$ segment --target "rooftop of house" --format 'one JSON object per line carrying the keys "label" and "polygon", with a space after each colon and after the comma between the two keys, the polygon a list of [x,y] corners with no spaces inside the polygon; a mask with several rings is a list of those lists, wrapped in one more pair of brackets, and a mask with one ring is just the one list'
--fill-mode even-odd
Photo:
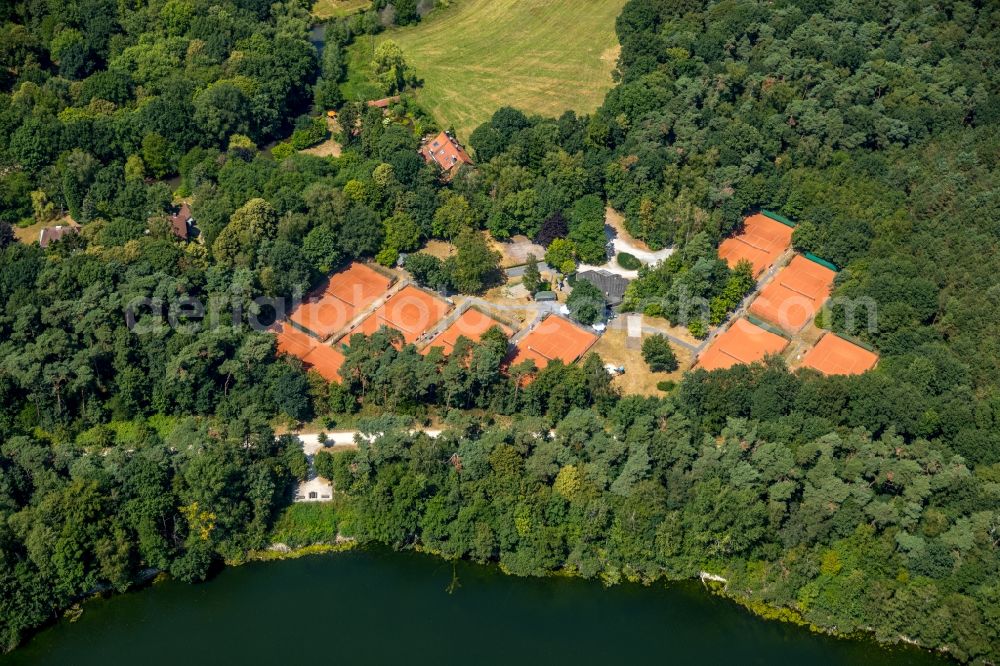
{"label": "rooftop of house", "polygon": [[392,96],[375,100],[371,100],[367,102],[367,106],[369,107],[385,109],[391,104],[399,102],[401,98],[399,95]]}
{"label": "rooftop of house", "polygon": [[622,302],[625,292],[630,282],[627,278],[603,269],[597,270],[589,270],[581,272],[577,274],[577,280],[582,279],[592,284],[602,292],[609,305],[617,305]]}
{"label": "rooftop of house", "polygon": [[438,136],[431,138],[425,138],[420,150],[421,154],[427,162],[436,164],[444,171],[449,171],[461,164],[472,164],[472,161],[465,149],[458,143],[456,139],[446,132],[442,131]]}
{"label": "rooftop of house", "polygon": [[78,227],[73,225],[55,225],[57,226],[43,228],[40,233],[39,239],[39,243],[42,248],[46,247],[51,243],[60,240],[68,235],[76,234],[78,231]]}
{"label": "rooftop of house", "polygon": [[191,209],[187,203],[183,203],[177,213],[173,214],[169,218],[171,229],[175,236],[182,239],[187,239],[189,235],[189,225],[192,221]]}

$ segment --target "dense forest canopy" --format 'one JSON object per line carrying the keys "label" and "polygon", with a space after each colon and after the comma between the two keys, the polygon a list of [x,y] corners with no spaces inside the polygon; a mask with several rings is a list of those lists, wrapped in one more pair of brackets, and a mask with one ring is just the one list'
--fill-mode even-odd
{"label": "dense forest canopy", "polygon": [[[498,563],[517,575],[567,571],[604,580],[678,578],[709,571],[730,579],[729,594],[758,609],[826,629],[873,632],[886,642],[905,636],[963,659],[1000,659],[1000,313],[997,296],[1000,9],[989,2],[629,1],[616,25],[622,45],[616,85],[595,115],[543,118],[505,107],[467,137],[477,164],[446,183],[416,153],[423,130],[437,129],[408,96],[384,113],[342,96],[348,43],[383,26],[389,4],[328,25],[322,55],[308,39],[309,17],[305,2],[24,0],[0,7],[0,487],[0,638],[7,649],[90,590],[126,589],[150,567],[193,582],[267,544],[308,465],[294,437],[274,438],[274,426],[375,418],[362,427],[387,435],[356,451],[320,456],[316,463],[338,488],[338,529],[360,538]],[[530,236],[547,247],[546,262],[566,272],[602,256],[604,203],[623,211],[630,232],[654,246],[678,249],[660,268],[641,270],[624,304],[674,321],[685,297],[708,299],[716,325],[752,286],[752,277],[719,261],[715,247],[752,208],[773,208],[797,220],[794,244],[840,266],[834,302],[822,323],[874,343],[883,358],[876,371],[854,378],[790,372],[779,362],[690,374],[660,398],[620,397],[596,355],[575,365],[502,369],[509,340],[495,329],[477,345],[461,339],[450,355],[420,353],[390,330],[352,339],[339,384],[330,384],[275,351],[273,337],[247,325],[261,313],[256,296],[297,298],[347,261],[373,259],[391,266],[404,253],[412,276],[431,288],[480,293],[497,270],[481,234]],[[69,215],[81,231],[47,247],[15,241],[11,226],[57,224]],[[325,134],[325,109],[339,110],[341,157],[324,158],[296,151]],[[164,302],[172,325],[130,330],[125,314],[131,305]],[[188,244],[174,237],[163,216],[188,201],[202,238]],[[445,417],[450,429],[440,440],[404,434],[415,418]],[[416,251],[429,239],[454,241],[459,255],[445,261]],[[182,308],[189,298],[220,306],[213,326]],[[876,304],[877,327],[848,317],[857,301]],[[418,2],[396,3],[396,23],[419,20]],[[671,356],[650,346],[650,357],[667,364]]]}

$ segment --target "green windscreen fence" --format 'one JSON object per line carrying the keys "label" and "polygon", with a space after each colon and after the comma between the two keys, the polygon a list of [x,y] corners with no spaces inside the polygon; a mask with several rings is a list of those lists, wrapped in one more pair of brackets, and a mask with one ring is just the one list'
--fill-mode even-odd
{"label": "green windscreen fence", "polygon": [[874,346],[852,336],[845,334],[831,331],[832,334],[850,343],[874,353],[878,353]]}
{"label": "green windscreen fence", "polygon": [[779,328],[747,312],[744,316],[749,322],[767,331],[775,334],[787,339],[789,339],[787,334]]}
{"label": "green windscreen fence", "polygon": [[785,216],[762,208],[761,213],[767,217],[774,220],[793,228],[797,225],[797,224]]}
{"label": "green windscreen fence", "polygon": [[820,258],[812,253],[807,252],[803,254],[806,258],[818,264],[836,272],[839,272],[839,268],[837,266],[830,262]]}

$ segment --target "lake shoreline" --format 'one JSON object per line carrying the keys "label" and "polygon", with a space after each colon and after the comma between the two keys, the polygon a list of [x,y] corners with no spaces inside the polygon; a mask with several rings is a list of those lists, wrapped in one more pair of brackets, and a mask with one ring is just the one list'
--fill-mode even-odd
{"label": "lake shoreline", "polygon": [[660,583],[667,587],[672,584],[698,581],[709,594],[735,604],[754,617],[767,622],[777,622],[806,629],[811,633],[840,640],[865,642],[880,650],[895,649],[907,646],[928,654],[942,656],[957,664],[947,650],[928,647],[909,637],[902,635],[898,636],[896,641],[883,643],[876,639],[873,631],[842,632],[806,621],[795,609],[759,602],[730,592],[727,579],[720,575],[702,571],[693,577],[672,578],[664,574],[649,581],[627,578],[617,581],[611,581],[599,576],[590,578],[581,575],[575,569],[565,568],[544,574],[521,576],[511,573],[498,563],[476,563],[460,558],[451,558],[436,550],[415,544],[409,548],[398,549],[379,542],[360,542],[352,537],[339,537],[335,543],[325,542],[303,546],[278,548],[285,544],[274,544],[266,550],[250,552],[244,562],[227,562],[225,566],[237,566],[254,562],[272,562],[297,559],[317,555],[328,555],[372,547],[385,548],[397,553],[413,552],[429,555],[441,561],[452,563],[463,562],[491,568],[507,577],[547,579],[570,578],[588,582],[598,581],[604,590],[623,583],[635,583],[647,588]]}
{"label": "lake shoreline", "polygon": [[[430,556],[442,562],[471,564],[491,568],[505,577],[518,578],[553,579],[566,578],[589,582],[599,581],[604,591],[625,582],[651,587],[662,582],[664,588],[676,583],[697,582],[711,595],[735,604],[755,618],[768,622],[777,622],[807,629],[811,633],[840,640],[865,642],[880,650],[889,650],[907,646],[928,654],[942,656],[955,661],[946,650],[929,648],[907,636],[899,635],[896,641],[883,643],[877,640],[872,631],[840,632],[808,622],[794,609],[765,604],[731,592],[726,578],[703,570],[693,577],[672,578],[664,574],[650,580],[627,578],[615,581],[600,576],[589,578],[570,567],[542,574],[523,576],[514,575],[497,562],[484,564],[458,558],[451,558],[436,550],[415,544],[408,548],[398,549],[376,541],[362,542],[355,538],[338,534],[335,540],[290,547],[282,543],[274,543],[265,549],[248,551],[240,560],[226,560],[216,573],[198,585],[211,582],[227,568],[239,568],[245,564],[288,561],[320,555],[330,555],[374,548],[386,549],[395,553],[414,552]],[[109,588],[83,595],[61,611],[52,623],[40,627],[23,641],[18,647],[5,654],[16,653],[42,633],[52,629],[62,621],[75,622],[85,613],[88,603],[96,600],[144,592],[166,581],[174,580],[166,571],[158,571],[153,576],[147,568],[130,588],[121,593]]]}
{"label": "lake shoreline", "polygon": [[[453,658],[496,637],[496,622],[518,618],[517,631],[508,637],[522,649],[543,646],[578,654],[578,663],[606,663],[600,655],[629,654],[640,662],[685,638],[683,651],[716,664],[753,654],[769,663],[788,658],[822,666],[860,663],[890,666],[939,663],[932,653],[909,646],[880,645],[867,638],[800,631],[798,627],[764,621],[759,613],[733,607],[731,595],[693,579],[658,579],[654,581],[605,581],[600,591],[570,567],[541,576],[517,576],[504,572],[500,566],[444,557],[421,546],[395,550],[381,543],[341,539],[291,548],[275,544],[221,568],[205,585],[189,585],[161,573],[151,585],[150,594],[108,594],[88,605],[78,622],[63,621],[36,636],[6,657],[14,664],[56,664],[58,655],[72,654],[80,666],[104,664],[108,655],[150,644],[149,666],[169,663],[182,648],[158,637],[174,632],[184,632],[207,660],[214,654],[245,654],[258,661],[271,651],[284,656],[291,638],[303,630],[302,621],[324,627],[331,617],[357,625],[342,629],[347,636],[369,631],[366,618],[379,617],[406,630],[395,638],[412,646],[416,663],[455,663],[442,654],[433,627],[459,625],[454,631],[469,644],[451,646]],[[369,657],[392,649],[392,642],[371,644],[362,640],[352,644]],[[287,561],[283,567],[241,567],[241,563]],[[315,655],[307,643],[296,648],[300,659]],[[307,614],[288,612],[304,603]],[[338,557],[310,557],[337,553]]]}
{"label": "lake shoreline", "polygon": [[276,543],[263,550],[250,550],[242,561],[225,561],[226,566],[237,566],[253,562],[264,562],[290,560],[313,555],[322,555],[350,551],[360,546],[359,542],[352,537],[344,537],[339,534],[334,542],[320,542],[302,546],[290,547],[282,543]]}

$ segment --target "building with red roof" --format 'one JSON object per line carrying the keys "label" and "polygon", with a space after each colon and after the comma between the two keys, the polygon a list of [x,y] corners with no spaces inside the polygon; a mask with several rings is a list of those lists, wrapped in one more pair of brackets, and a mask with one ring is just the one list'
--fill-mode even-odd
{"label": "building with red roof", "polygon": [[368,107],[375,108],[385,109],[391,104],[397,103],[401,99],[399,95],[392,96],[375,100],[370,100],[366,103]]}
{"label": "building with red roof", "polygon": [[187,240],[189,236],[191,227],[193,220],[190,207],[187,203],[183,203],[177,213],[170,216],[169,221],[171,226],[171,230],[175,236],[183,240]]}
{"label": "building with red roof", "polygon": [[51,243],[61,240],[65,237],[71,235],[78,233],[79,227],[75,225],[55,225],[57,226],[43,228],[40,233],[39,240],[40,247],[45,248]]}
{"label": "building with red roof", "polygon": [[462,164],[472,165],[472,161],[465,149],[448,133],[443,131],[438,135],[432,138],[428,137],[423,140],[420,152],[426,162],[435,164],[444,172],[450,176]]}

